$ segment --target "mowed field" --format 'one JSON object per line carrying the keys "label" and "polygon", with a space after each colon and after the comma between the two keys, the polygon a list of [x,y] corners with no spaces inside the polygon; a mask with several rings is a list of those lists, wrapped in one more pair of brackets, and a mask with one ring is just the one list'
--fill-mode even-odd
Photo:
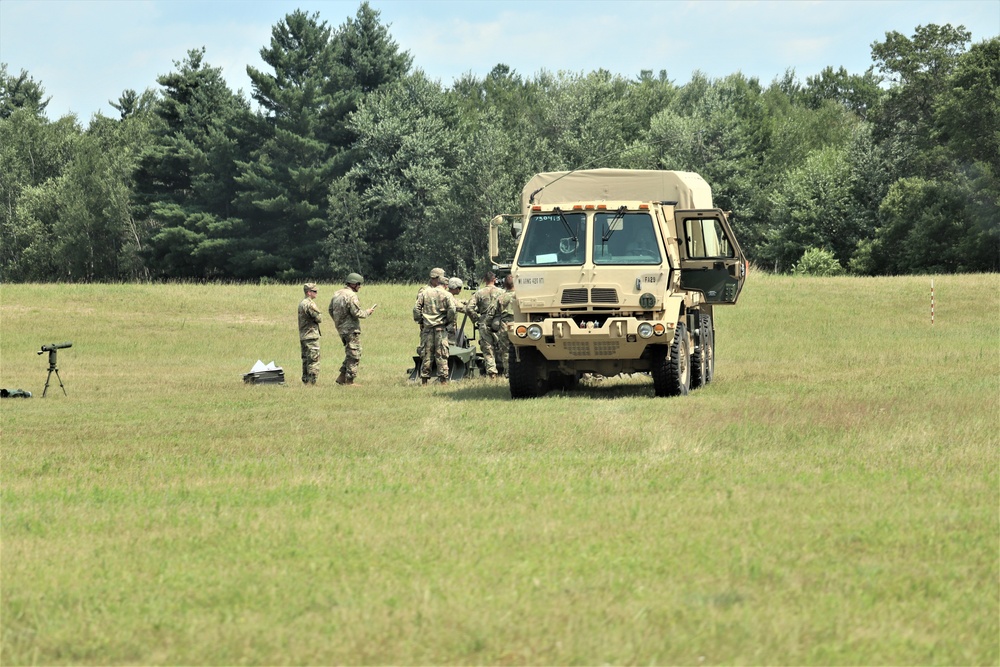
{"label": "mowed field", "polygon": [[[295,315],[301,286],[163,285],[3,285],[0,289],[0,387],[30,389],[35,397],[0,401],[0,660],[1,664],[480,664],[503,665],[675,664],[998,665],[1000,653],[1000,275],[935,276],[936,322],[930,323],[930,278],[795,278],[753,273],[737,307],[717,310],[717,363],[714,383],[685,397],[657,400],[647,377],[614,378],[529,401],[510,401],[506,384],[480,380],[424,388],[405,381],[418,333],[409,315],[417,285],[365,285],[361,304],[381,306],[362,326],[364,354],[357,388],[334,385],[343,347],[326,322],[319,385],[302,387]],[[259,359],[285,368],[286,386],[248,386],[240,378]],[[41,397],[49,363],[40,345],[72,340],[57,356],[66,396],[53,375],[46,399]],[[320,285],[323,312],[337,285]]]}

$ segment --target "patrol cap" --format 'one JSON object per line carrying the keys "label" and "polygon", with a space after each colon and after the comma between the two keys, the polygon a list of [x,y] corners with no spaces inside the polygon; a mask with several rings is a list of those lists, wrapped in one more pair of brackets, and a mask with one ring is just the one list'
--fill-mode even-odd
{"label": "patrol cap", "polygon": [[347,275],[346,284],[362,284],[364,281],[364,277],[357,273],[353,272]]}
{"label": "patrol cap", "polygon": [[314,283],[310,282],[303,284],[303,288],[304,292],[312,291],[316,291],[318,286]]}
{"label": "patrol cap", "polygon": [[463,286],[463,281],[459,278],[453,277],[448,280],[448,289],[461,289]]}
{"label": "patrol cap", "polygon": [[433,268],[430,272],[430,279],[437,278],[445,278],[445,271],[441,268]]}

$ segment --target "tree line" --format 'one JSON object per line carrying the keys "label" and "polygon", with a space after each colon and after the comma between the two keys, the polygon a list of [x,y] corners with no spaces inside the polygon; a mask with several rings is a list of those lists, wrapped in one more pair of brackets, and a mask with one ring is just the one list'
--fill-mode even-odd
{"label": "tree line", "polygon": [[518,74],[501,63],[483,78],[467,74],[448,87],[428,78],[396,44],[378,12],[363,2],[355,15],[333,29],[315,13],[294,11],[273,26],[269,44],[260,50],[265,69],[248,68],[254,102],[229,89],[220,69],[207,63],[204,48],[192,50],[143,94],[126,89],[113,104],[119,118],[96,114],[85,128],[73,114],[48,122],[44,87],[26,72],[15,75],[0,63],[0,281],[218,280],[263,281],[339,280],[351,270],[380,281],[420,281],[432,265],[458,275],[480,274],[487,268],[487,227],[491,216],[517,211],[521,186],[536,172],[603,167],[697,171],[712,185],[716,206],[733,212],[733,224],[750,261],[767,270],[877,275],[1000,270],[1000,36],[974,44],[964,26],[919,25],[909,37],[893,31],[871,46],[873,65],[862,75],[828,67],[802,82],[791,69],[767,85],[738,72],[715,80],[697,72],[683,85],[647,70],[632,80],[607,72]]}

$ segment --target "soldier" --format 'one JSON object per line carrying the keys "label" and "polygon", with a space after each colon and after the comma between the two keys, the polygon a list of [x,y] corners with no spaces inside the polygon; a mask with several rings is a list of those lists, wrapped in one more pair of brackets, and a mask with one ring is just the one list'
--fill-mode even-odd
{"label": "soldier", "polygon": [[315,303],[317,292],[317,284],[309,282],[302,285],[305,296],[298,306],[298,323],[302,363],[302,382],[307,385],[315,385],[318,377],[320,356],[320,325],[322,318],[321,313]]}
{"label": "soldier", "polygon": [[[432,362],[436,365],[438,378],[442,384],[447,383],[449,374],[448,361],[449,349],[448,328],[454,326],[456,315],[455,301],[452,295],[444,289],[439,288],[438,283],[420,290],[413,309],[413,319],[421,325],[421,364],[420,373],[422,384],[427,384],[430,377]],[[432,271],[432,282],[434,279],[434,272]]]}
{"label": "soldier", "polygon": [[494,379],[498,377],[498,370],[496,360],[497,332],[491,328],[491,324],[497,311],[497,305],[503,292],[500,288],[495,285],[495,273],[487,272],[483,279],[484,286],[477,291],[471,300],[469,312],[478,329],[481,349],[483,354],[485,369],[489,378]]}
{"label": "soldier", "polygon": [[456,344],[458,337],[458,314],[468,314],[470,309],[468,300],[462,301],[457,298],[461,292],[464,286],[463,282],[460,278],[452,277],[447,281],[448,293],[452,296],[456,311],[456,324],[449,328],[449,340],[450,344]]}
{"label": "soldier", "polygon": [[504,369],[504,375],[508,375],[510,341],[508,334],[509,323],[513,321],[513,308],[516,297],[514,287],[514,279],[509,273],[504,279],[504,291],[499,300],[497,308],[498,354]]}
{"label": "soldier", "polygon": [[357,273],[350,273],[346,279],[346,286],[337,292],[330,302],[329,311],[345,348],[345,358],[340,368],[340,373],[336,380],[336,384],[357,386],[355,382],[362,353],[360,338],[361,333],[359,320],[370,317],[376,308],[377,304],[366,310],[361,309],[357,294],[363,283],[363,277]]}
{"label": "soldier", "polygon": [[[456,297],[460,294],[464,286],[463,281],[459,278],[453,277],[447,280],[447,291],[454,297]],[[465,313],[468,301],[460,301],[456,298],[455,298],[456,306],[456,311],[459,313]]]}
{"label": "soldier", "polygon": [[[434,268],[430,271],[429,278],[429,283],[420,287],[417,295],[418,299],[425,290],[433,288],[442,288],[446,279],[444,270],[440,268]],[[421,337],[416,352],[419,358],[423,359],[423,337],[422,332],[423,322],[418,322],[421,328]]]}

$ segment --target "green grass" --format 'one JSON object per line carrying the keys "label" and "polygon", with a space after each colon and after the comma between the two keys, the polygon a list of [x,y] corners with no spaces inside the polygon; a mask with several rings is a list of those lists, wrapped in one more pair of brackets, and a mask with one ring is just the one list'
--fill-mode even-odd
{"label": "green grass", "polygon": [[[620,378],[531,401],[511,401],[505,385],[479,379],[442,388],[413,386],[404,379],[418,336],[409,314],[417,286],[365,285],[360,301],[381,305],[364,327],[360,388],[333,384],[343,349],[327,323],[319,386],[302,387],[294,311],[302,292],[298,286],[3,285],[0,292],[0,387],[31,389],[36,397],[0,402],[0,664],[999,664],[1000,653],[1000,275],[936,276],[936,323],[929,324],[929,278],[792,278],[753,274],[737,307],[718,311],[715,382],[685,398],[655,399],[648,378]],[[240,378],[258,358],[285,367],[288,386],[246,386]],[[40,398],[48,366],[41,344],[73,340],[58,356],[66,397],[53,376],[46,399]],[[336,286],[323,285],[319,296],[323,311]]]}

